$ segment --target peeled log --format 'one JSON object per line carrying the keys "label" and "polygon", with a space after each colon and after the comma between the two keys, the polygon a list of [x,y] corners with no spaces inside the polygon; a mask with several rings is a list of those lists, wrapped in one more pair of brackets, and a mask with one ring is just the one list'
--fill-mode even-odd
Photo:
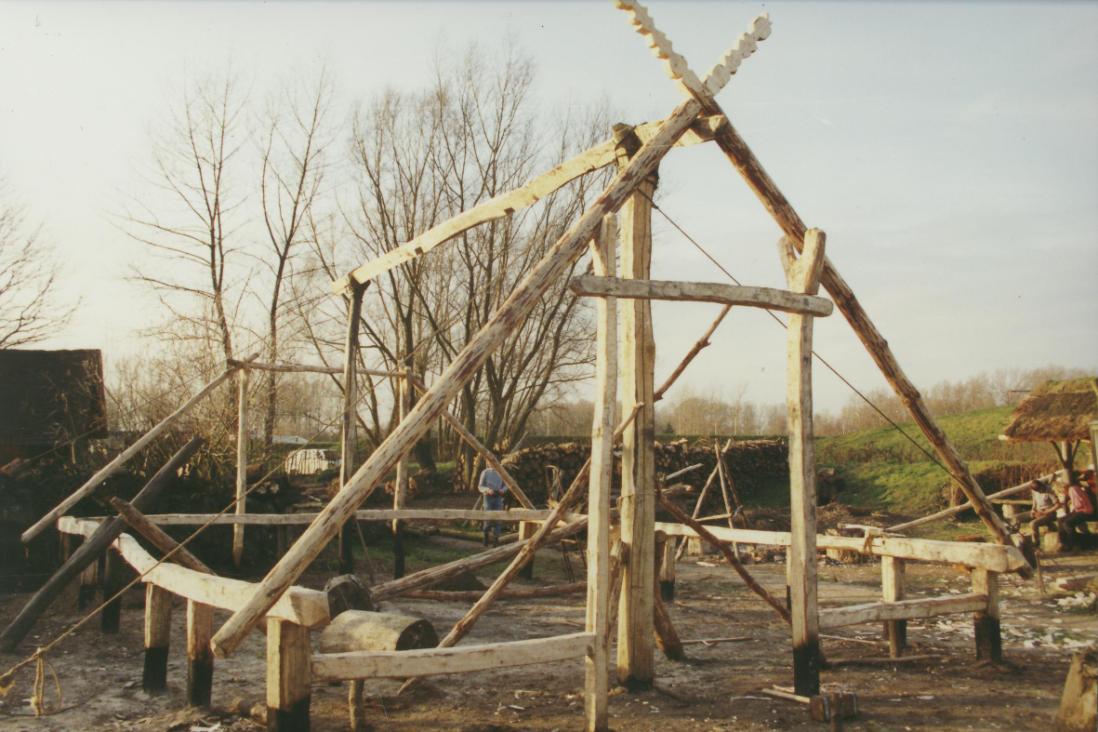
{"label": "peeled log", "polygon": [[319,652],[324,653],[337,653],[368,650],[373,651],[397,651],[437,647],[438,637],[432,623],[423,619],[404,615],[354,610],[341,612],[319,635]]}

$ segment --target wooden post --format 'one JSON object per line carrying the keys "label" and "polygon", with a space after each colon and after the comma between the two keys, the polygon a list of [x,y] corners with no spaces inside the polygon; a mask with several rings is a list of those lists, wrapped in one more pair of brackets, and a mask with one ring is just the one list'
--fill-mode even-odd
{"label": "wooden post", "polygon": [[[520,521],[518,527],[518,536],[519,540],[525,540],[533,537],[537,530],[538,524],[534,522]],[[527,564],[523,567],[519,574],[523,579],[534,580],[534,567],[535,557],[531,557]]]}
{"label": "wooden post", "polygon": [[[98,561],[93,560],[89,562],[80,573],[80,576],[77,603],[77,609],[82,610],[89,606],[94,600],[98,583]],[[19,643],[17,639],[9,646],[13,648],[15,643]],[[0,643],[4,647],[9,647],[7,643]]]}
{"label": "wooden post", "polygon": [[210,640],[212,633],[213,610],[211,606],[188,600],[186,618],[187,658],[188,662],[187,681],[187,701],[191,706],[208,707],[211,703],[214,660],[210,647]]}
{"label": "wooden post", "polygon": [[678,539],[674,537],[668,537],[662,555],[658,579],[661,599],[667,603],[673,603],[675,598],[676,570],[676,565],[678,549]]}
{"label": "wooden post", "polygon": [[[393,576],[395,580],[405,576],[405,553],[403,543],[404,536],[403,522],[395,518],[392,522],[392,528],[394,563]],[[405,507],[408,487],[407,458],[405,453],[397,463],[393,496],[393,507],[395,511]],[[396,398],[398,402],[398,422],[403,421],[407,413],[411,391],[407,378],[402,374],[398,379]]]}
{"label": "wooden post", "polygon": [[[359,348],[359,324],[363,299],[368,285],[353,283],[350,292],[344,354],[343,387],[343,407],[341,437],[340,490],[344,489],[354,472],[357,435],[357,363]],[[354,573],[353,543],[356,518],[352,517],[343,524],[339,537],[340,572],[346,574]]]}
{"label": "wooden post", "polygon": [[142,687],[146,693],[157,693],[165,691],[167,687],[167,667],[169,646],[172,597],[170,592],[150,583],[146,585],[144,647],[144,665],[142,681]]}
{"label": "wooden post", "polygon": [[[905,563],[902,559],[886,556],[881,558],[882,598],[885,602],[895,602],[905,599]],[[885,621],[885,630],[887,639],[889,643],[889,653],[891,658],[899,658],[906,646],[907,626],[907,620]]]}
{"label": "wooden post", "polygon": [[[238,376],[238,410],[237,451],[234,511],[236,515],[243,515],[246,510],[248,448],[249,437],[247,417],[249,374],[248,368],[243,368]],[[240,523],[232,525],[232,560],[235,568],[240,569],[243,559],[245,526]]]}
{"label": "wooden post", "polygon": [[[596,635],[585,663],[585,729],[589,732],[603,732],[608,729],[608,633],[610,606],[610,499],[614,462],[613,450],[617,391],[617,302],[615,298],[600,298],[596,302],[596,389],[592,429],[591,466],[588,493],[588,543],[586,619],[585,630]],[[604,276],[613,276],[616,270],[614,217],[605,218],[598,236],[592,242],[594,272]]]}
{"label": "wooden post", "polygon": [[101,595],[104,601],[109,600],[104,606],[100,614],[100,620],[101,632],[108,634],[118,633],[120,626],[121,602],[121,596],[115,597],[125,585],[122,573],[124,561],[112,552],[108,551],[105,556],[101,586]]}
{"label": "wooden post", "polygon": [[976,612],[974,616],[976,651],[977,660],[1002,661],[1000,617],[998,591],[998,574],[983,568],[973,568],[971,573],[972,589],[974,593],[987,594],[988,602],[986,611]]}
{"label": "wooden post", "polygon": [[[654,678],[653,604],[655,577],[654,541],[655,505],[654,435],[655,431],[653,402],[655,346],[653,338],[650,300],[628,300],[618,309],[622,339],[620,369],[623,410],[628,411],[638,404],[644,405],[623,437],[621,496],[621,539],[628,548],[628,561],[625,565],[618,634],[618,679],[628,688],[636,690],[649,688]],[[621,274],[625,279],[649,279],[651,267],[651,200],[656,188],[656,175],[654,171],[640,183],[619,211]],[[613,130],[621,151],[619,168],[636,153],[640,144],[630,128],[618,125]]]}
{"label": "wooden post", "polygon": [[[817,598],[816,551],[816,501],[812,390],[812,351],[813,317],[805,314],[790,314],[788,323],[787,402],[789,429],[788,455],[790,471],[791,543],[789,548],[790,592],[793,644],[794,690],[797,695],[818,696],[821,659]],[[790,288],[798,293],[813,294],[817,292],[824,259],[825,236],[822,231],[811,229],[805,234],[803,254],[796,259],[791,242],[783,238],[780,247],[780,254]]]}
{"label": "wooden post", "polygon": [[225,655],[232,652],[279,598],[306,569],[388,472],[428,429],[462,387],[525,318],[549,288],[581,256],[604,217],[618,209],[692,123],[701,107],[697,101],[689,100],[679,105],[671,115],[660,123],[655,133],[595,200],[513,289],[509,297],[457,355],[407,417],[378,447],[352,478],[347,487],[325,507],[301,537],[257,585],[249,598],[216,633],[212,641],[216,652]]}
{"label": "wooden post", "polygon": [[267,728],[269,732],[308,732],[311,694],[311,656],[308,627],[272,618],[267,623]]}

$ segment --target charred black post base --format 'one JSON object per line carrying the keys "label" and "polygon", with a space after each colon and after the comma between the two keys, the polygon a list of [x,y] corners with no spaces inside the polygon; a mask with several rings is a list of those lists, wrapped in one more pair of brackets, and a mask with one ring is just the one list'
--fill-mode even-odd
{"label": "charred black post base", "polygon": [[354,520],[353,518],[343,525],[339,538],[339,565],[341,574],[354,574],[353,542]]}
{"label": "charred black post base", "polygon": [[793,649],[794,694],[805,696],[818,696],[820,691],[820,672],[822,664],[822,656],[818,641],[811,641]]}
{"label": "charred black post base", "polygon": [[530,557],[529,561],[523,566],[519,572],[520,577],[527,580],[534,580],[534,564],[535,560],[534,557]]}
{"label": "charred black post base", "polygon": [[393,575],[394,579],[398,579],[404,576],[405,572],[404,532],[402,522],[396,522],[393,531],[393,554],[394,564]]}
{"label": "charred black post base", "polygon": [[907,620],[898,620],[884,622],[884,637],[889,643],[890,653],[893,657],[897,657],[907,646]]}
{"label": "charred black post base", "polygon": [[[99,575],[104,578],[101,585],[102,597],[105,601],[115,596],[124,587],[118,558],[108,553],[100,567],[103,571]],[[101,612],[100,618],[101,632],[108,634],[118,633],[120,627],[121,597],[119,596],[107,603]]]}
{"label": "charred black post base", "polygon": [[653,688],[653,681],[636,679],[635,677],[629,676],[619,682],[629,693],[638,693],[648,691]]}
{"label": "charred black post base", "polygon": [[978,660],[989,660],[997,663],[1002,660],[1002,651],[1000,619],[985,615],[975,617],[975,631],[976,655]]}
{"label": "charred black post base", "polygon": [[267,719],[267,732],[309,732],[310,706],[311,697],[307,696],[293,704],[290,709],[276,709],[268,708]]}
{"label": "charred black post base", "polygon": [[213,656],[211,655],[195,659],[189,659],[187,682],[187,695],[188,705],[200,707],[210,707],[214,666]]}
{"label": "charred black post base", "polygon": [[661,580],[659,583],[660,596],[663,601],[669,603],[674,602],[675,596],[675,588],[676,584],[674,580]]}
{"label": "charred black post base", "polygon": [[142,689],[148,693],[160,693],[165,691],[167,687],[167,668],[169,649],[165,647],[145,648],[142,682]]}

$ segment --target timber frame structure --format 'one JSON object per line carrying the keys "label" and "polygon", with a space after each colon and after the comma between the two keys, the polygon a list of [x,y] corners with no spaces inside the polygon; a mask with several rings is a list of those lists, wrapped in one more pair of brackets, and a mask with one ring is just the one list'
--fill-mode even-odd
{"label": "timber frame structure", "polygon": [[[256,363],[255,358],[229,363],[224,373],[115,459],[22,535],[26,542],[53,524],[65,535],[96,536],[100,524],[63,515],[188,409],[236,372],[242,372],[236,512],[226,516],[147,516],[149,523],[230,523],[234,526],[233,558],[240,561],[246,525],[309,523],[302,534],[258,584],[216,577],[192,564],[162,564],[121,531],[104,539],[146,582],[146,684],[165,656],[170,593],[187,597],[188,660],[200,686],[189,695],[196,704],[208,699],[214,657],[229,655],[259,623],[267,623],[269,729],[307,729],[310,680],[406,678],[553,661],[585,660],[586,730],[607,730],[611,617],[617,604],[617,677],[627,687],[644,688],[654,681],[655,634],[666,640],[669,622],[655,586],[657,565],[662,558],[661,580],[672,576],[676,541],[695,536],[722,545],[732,542],[786,546],[794,692],[812,696],[820,690],[820,629],[867,622],[888,622],[893,656],[903,651],[906,620],[947,613],[975,612],[978,655],[1000,656],[997,574],[1029,569],[1000,518],[902,370],[888,345],[827,255],[825,232],[807,227],[725,115],[715,96],[772,30],[767,15],[760,16],[704,78],[697,77],[637,1],[617,0],[686,97],[667,118],[653,123],[615,127],[613,137],[508,193],[477,205],[349,273],[332,287],[347,300],[348,320],[343,367],[337,369]],[[471,435],[462,434],[501,475],[524,507],[491,518],[529,523],[523,540],[454,563],[470,569],[511,557],[510,565],[433,650],[313,653],[308,633],[331,619],[324,594],[293,585],[314,559],[356,520],[407,521],[422,518],[485,518],[477,511],[417,511],[404,506],[404,458],[488,357],[523,320],[548,287],[589,251],[594,274],[571,280],[576,295],[596,298],[596,396],[589,462],[551,511],[537,510],[492,453]],[[784,533],[701,526],[695,520],[657,524],[653,405],[701,348],[696,346],[660,388],[654,387],[654,342],[650,304],[653,299],[719,302],[726,306],[704,341],[732,305],[790,312],[787,349],[791,530]],[[523,279],[481,330],[429,387],[399,372],[400,422],[387,438],[353,473],[358,331],[363,294],[373,278],[430,251],[474,226],[512,214],[585,174],[613,164],[618,172],[603,192]],[[998,544],[965,544],[921,540],[883,533],[856,538],[817,535],[812,395],[813,321],[837,308],[850,324]],[[788,289],[651,280],[651,217],[659,163],[674,147],[713,142],[741,174],[783,232],[778,251]],[[340,492],[316,515],[268,516],[246,513],[245,385],[247,371],[261,369],[339,372],[345,387]],[[587,529],[586,628],[580,633],[517,642],[462,646],[456,645],[540,547]],[[816,595],[816,550],[836,547],[882,558],[882,602],[820,611]],[[904,563],[914,560],[962,564],[972,568],[973,593],[932,598],[904,598]],[[454,568],[445,564],[373,587],[372,595],[379,600],[428,586]],[[358,511],[359,507],[395,468],[399,479],[392,511]],[[610,495],[614,448],[620,439],[623,460],[618,524],[613,526]],[[211,624],[214,606],[234,613],[215,633]],[[414,408],[408,408],[412,388],[422,392]],[[587,513],[575,511],[586,491]],[[340,552],[349,563],[349,541]]]}

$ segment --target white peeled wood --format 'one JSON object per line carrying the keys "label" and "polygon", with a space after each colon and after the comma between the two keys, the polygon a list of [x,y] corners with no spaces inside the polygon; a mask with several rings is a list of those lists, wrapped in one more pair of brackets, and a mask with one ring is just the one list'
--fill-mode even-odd
{"label": "white peeled wood", "polygon": [[[248,445],[249,437],[247,417],[249,374],[245,368],[238,376],[238,419],[234,514],[239,515],[246,514],[247,479]],[[243,524],[234,524],[232,531],[232,559],[235,567],[240,568],[243,558],[245,537]]]}
{"label": "white peeled wood", "polygon": [[863,623],[918,619],[946,614],[963,613],[986,610],[988,603],[988,596],[984,594],[968,593],[938,597],[913,599],[894,602],[869,603],[836,608],[828,608],[819,610],[819,621],[821,629],[830,629]]}
{"label": "white peeled wood", "polygon": [[593,639],[591,634],[584,632],[545,638],[499,643],[404,651],[365,651],[330,654],[313,654],[312,659],[312,673],[318,679],[333,680],[416,677],[454,673],[466,673],[583,658],[588,654]]}
{"label": "white peeled wood", "polygon": [[[489,511],[477,509],[441,509],[405,508],[400,510],[386,509],[368,509],[356,511],[355,518],[360,521],[390,521],[396,519],[407,521],[474,521],[497,520],[503,522],[542,521],[551,513],[551,509],[532,509],[510,508],[500,511]],[[308,513],[272,514],[251,513],[242,515],[230,514],[145,514],[144,518],[156,525],[169,526],[235,525],[288,526],[308,525],[317,518],[317,512]],[[565,516],[566,522],[585,517],[583,514],[569,512]],[[65,522],[69,517],[62,517],[58,522]],[[89,520],[100,520],[104,517],[93,517]]]}
{"label": "white peeled wood", "polygon": [[97,488],[102,482],[122,468],[126,463],[146,447],[178,419],[211,393],[236,371],[238,367],[230,366],[227,370],[206,385],[177,409],[154,426],[98,471],[81,486],[47,513],[21,535],[22,542],[27,543],[49,526],[55,523],[58,518]]}
{"label": "white peeled wood", "polygon": [[[983,543],[955,542],[899,537],[872,537],[869,541],[856,537],[816,535],[817,549],[838,549],[876,556],[891,556],[899,558],[983,568],[997,572],[1011,572],[1028,565],[1017,547]],[[717,539],[731,543],[783,546],[790,546],[790,532],[785,532],[729,528],[713,526],[707,528]],[[655,528],[672,536],[697,537],[696,533],[684,524],[658,521]]]}
{"label": "white peeled wood", "polygon": [[454,359],[412,411],[378,447],[354,475],[345,490],[340,491],[265,577],[247,605],[236,612],[217,632],[212,641],[215,652],[225,655],[235,649],[250,630],[337,534],[343,524],[368,497],[401,457],[428,431],[446,405],[475,374],[494,350],[515,330],[552,284],[559,279],[583,253],[590,238],[605,216],[620,207],[641,181],[654,170],[660,160],[696,117],[701,104],[690,100],[680,105],[595,201],[515,287],[508,298]]}
{"label": "white peeled wood", "polygon": [[833,309],[831,301],[824,298],[767,287],[740,286],[713,283],[628,279],[582,275],[573,278],[568,285],[577,295],[677,301],[699,301],[764,308],[770,310],[821,316],[830,315]]}
{"label": "white peeled wood", "polygon": [[[244,605],[257,586],[252,583],[198,572],[176,564],[159,563],[143,549],[134,538],[127,534],[121,534],[111,546],[142,578],[144,582],[155,585],[200,604],[233,611]],[[322,626],[329,621],[327,596],[324,592],[293,586],[267,611],[267,616],[310,627]],[[89,536],[98,528],[98,522],[64,516],[58,523],[58,529],[63,532]]]}

